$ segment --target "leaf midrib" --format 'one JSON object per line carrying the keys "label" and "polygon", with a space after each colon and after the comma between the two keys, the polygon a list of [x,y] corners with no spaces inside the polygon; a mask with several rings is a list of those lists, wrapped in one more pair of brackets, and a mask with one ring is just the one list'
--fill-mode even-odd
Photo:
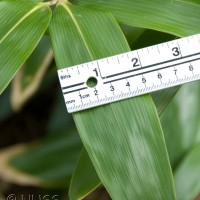
{"label": "leaf midrib", "polygon": [[59,5],[63,6],[63,7],[67,12],[71,18],[74,23],[75,27],[76,27],[79,34],[82,39],[85,46],[88,52],[90,57],[92,58],[90,59],[94,59],[90,50],[89,46],[88,46],[85,38],[81,30],[81,28],[73,13],[72,13],[70,9],[66,4],[62,3]]}
{"label": "leaf midrib", "polygon": [[47,6],[47,5],[40,3],[34,7],[28,12],[23,16],[21,18],[18,22],[17,20],[17,23],[4,35],[0,41],[0,44],[15,30],[23,21],[36,11],[43,7]]}

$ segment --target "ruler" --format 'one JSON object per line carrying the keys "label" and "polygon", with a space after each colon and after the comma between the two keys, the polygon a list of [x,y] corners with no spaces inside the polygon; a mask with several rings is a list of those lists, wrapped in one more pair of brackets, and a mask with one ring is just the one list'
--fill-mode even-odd
{"label": "ruler", "polygon": [[105,58],[82,64],[58,70],[58,74],[65,101],[67,109],[69,113],[78,111],[106,104],[140,95],[171,87],[200,79],[200,34],[187,37],[136,50]]}

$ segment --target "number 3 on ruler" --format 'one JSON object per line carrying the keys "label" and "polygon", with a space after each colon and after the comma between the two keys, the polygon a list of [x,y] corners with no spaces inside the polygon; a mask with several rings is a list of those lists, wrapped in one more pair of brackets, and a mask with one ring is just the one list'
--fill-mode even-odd
{"label": "number 3 on ruler", "polygon": [[179,48],[178,47],[174,47],[173,49],[172,47],[173,55],[175,56],[179,56],[180,54]]}

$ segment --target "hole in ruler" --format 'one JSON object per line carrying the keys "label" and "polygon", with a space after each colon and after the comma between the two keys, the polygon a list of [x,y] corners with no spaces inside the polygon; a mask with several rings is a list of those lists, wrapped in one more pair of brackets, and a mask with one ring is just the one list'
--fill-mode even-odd
{"label": "hole in ruler", "polygon": [[95,87],[96,86],[98,82],[96,78],[94,77],[89,77],[86,83],[87,86],[91,88]]}

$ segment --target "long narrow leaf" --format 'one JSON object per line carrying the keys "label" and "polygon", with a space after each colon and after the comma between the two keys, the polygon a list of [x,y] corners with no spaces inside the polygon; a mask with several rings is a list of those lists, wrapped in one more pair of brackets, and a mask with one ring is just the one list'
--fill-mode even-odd
{"label": "long narrow leaf", "polygon": [[[75,198],[73,199],[80,199],[84,197],[90,192],[92,191],[101,184],[101,180],[99,178],[87,153],[85,149],[83,147],[83,149],[78,162],[74,171],[70,186],[69,194]],[[168,89],[161,91],[160,91],[153,93],[153,99],[157,109],[158,114],[161,115],[167,106],[179,89],[181,87],[177,87],[169,89]],[[80,174],[84,174],[84,177],[80,176]]]}
{"label": "long narrow leaf", "polygon": [[[149,95],[145,96],[123,101],[77,113],[73,115],[81,137],[89,155],[102,182],[105,186],[113,199],[171,199],[175,199],[172,176],[166,150],[161,128],[158,119],[155,108]],[[130,50],[121,32],[113,18],[108,14],[79,8],[71,5],[59,4],[54,12],[52,21],[50,25],[50,32],[57,65],[59,69],[69,66],[108,56]]]}
{"label": "long narrow leaf", "polygon": [[1,26],[0,31],[0,78],[1,82],[0,85],[0,94],[2,92],[11,80],[16,72],[19,68],[25,61],[34,49],[47,28],[51,16],[51,12],[50,8],[46,4],[38,3],[34,3],[22,1],[0,1],[0,22]]}
{"label": "long narrow leaf", "polygon": [[200,29],[200,25],[199,21],[200,15],[199,8],[200,10],[200,5],[199,1],[185,0],[151,0],[108,0],[95,1],[93,0],[75,0],[73,2],[79,5],[82,5],[90,7],[100,7],[105,9],[111,11],[118,21],[125,24],[138,27],[145,28],[153,29],[161,31],[166,32],[179,36],[183,36],[198,33]]}
{"label": "long narrow leaf", "polygon": [[101,184],[101,182],[92,164],[87,152],[86,151],[84,147],[81,153],[80,158],[74,171],[73,174],[69,190],[69,196],[74,200],[81,199],[88,195],[88,194],[96,188]]}
{"label": "long narrow leaf", "polygon": [[[75,199],[79,199],[82,198],[95,189],[101,182],[86,151],[83,148],[83,153],[81,154],[78,162],[74,171],[69,192],[71,197],[72,195]],[[135,49],[135,46],[139,48],[146,46],[155,44],[159,42],[164,42],[173,38],[174,38],[174,36],[163,33],[150,30],[146,30],[133,27],[126,26],[122,26],[123,30],[128,41],[132,46],[133,49]],[[152,94],[152,97],[156,106],[158,114],[161,115],[167,106],[179,89],[181,87],[176,87],[168,89],[159,91]],[[84,174],[84,177],[80,176],[80,174]],[[150,37],[150,38],[147,36],[157,36],[155,37]]]}

